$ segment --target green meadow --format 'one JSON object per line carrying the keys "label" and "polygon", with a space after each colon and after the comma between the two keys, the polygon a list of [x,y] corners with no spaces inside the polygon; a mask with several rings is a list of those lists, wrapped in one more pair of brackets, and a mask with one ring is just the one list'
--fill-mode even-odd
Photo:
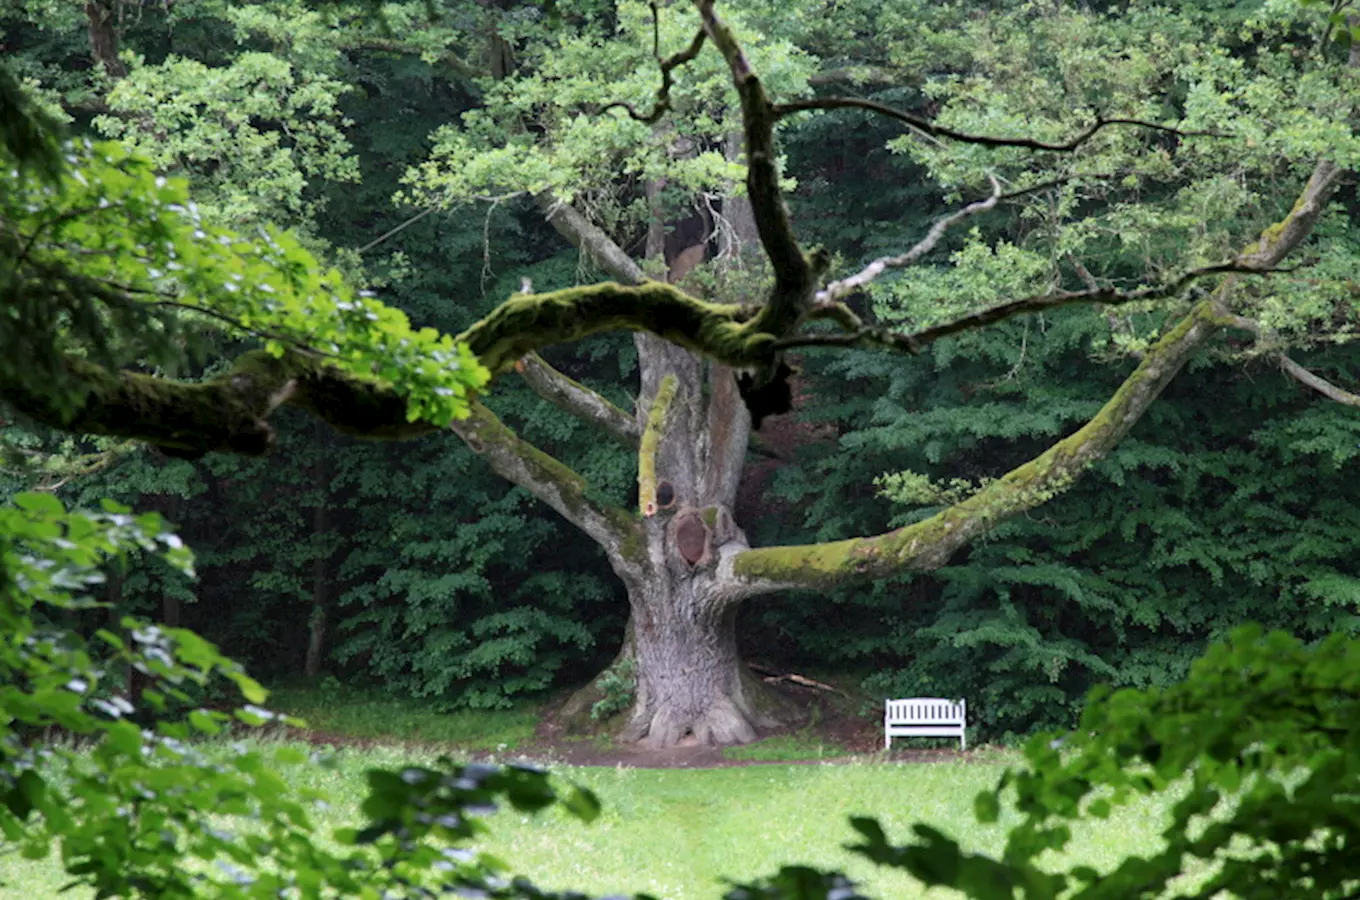
{"label": "green meadow", "polygon": [[[493,831],[482,847],[545,887],[578,889],[594,894],[644,892],[677,900],[721,897],[728,879],[743,880],[773,873],[782,864],[801,863],[844,869],[871,895],[895,898],[925,896],[926,892],[904,874],[879,869],[847,852],[843,846],[854,839],[847,816],[876,815],[892,837],[904,837],[913,823],[922,821],[942,830],[970,848],[998,850],[1007,823],[983,827],[972,821],[973,796],[1000,774],[1001,762],[895,763],[869,760],[831,764],[765,764],[713,769],[553,768],[561,777],[594,789],[605,805],[598,820],[587,825],[554,810],[533,817],[502,811],[488,820]],[[433,752],[385,746],[339,748],[330,766],[305,766],[290,770],[296,783],[324,790],[330,805],[317,816],[327,830],[358,822],[367,768],[394,767],[429,758]],[[1078,834],[1069,856],[1106,870],[1130,852],[1153,846],[1166,809],[1150,803],[1120,810],[1109,820]],[[10,855],[0,859],[0,898],[54,898],[68,881],[53,860],[28,861]],[[90,894],[74,890],[62,896],[84,899]]]}

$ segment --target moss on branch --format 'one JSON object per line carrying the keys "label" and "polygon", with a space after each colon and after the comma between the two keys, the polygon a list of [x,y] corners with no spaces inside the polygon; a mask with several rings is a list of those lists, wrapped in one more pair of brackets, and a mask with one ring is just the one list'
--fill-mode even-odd
{"label": "moss on branch", "polygon": [[35,420],[65,431],[130,438],[152,444],[176,455],[195,457],[214,450],[258,456],[270,449],[275,435],[267,417],[284,403],[305,408],[341,432],[376,439],[406,439],[431,432],[430,424],[407,422],[407,401],[378,382],[364,381],[341,373],[318,359],[291,351],[278,358],[264,351],[251,351],[236,359],[230,371],[202,382],[185,382],[134,372],[110,369],[85,359],[69,356],[63,360],[64,382],[73,393],[66,397],[31,391],[19,384],[0,384],[0,393],[14,409]]}
{"label": "moss on branch", "polygon": [[473,401],[469,404],[469,416],[450,425],[472,450],[482,456],[498,474],[523,487],[603,545],[629,560],[643,553],[640,530],[637,519],[623,508],[597,503],[588,496],[589,485],[583,476],[551,455],[523,439],[483,404]]}
{"label": "moss on branch", "polygon": [[918,523],[875,536],[809,545],[762,548],[739,553],[734,562],[734,571],[739,577],[807,587],[822,587],[857,577],[881,577],[905,571],[930,571],[946,563],[954,552],[1004,519],[1043,503],[1060,493],[1123,438],[1185,362],[1222,324],[1216,297],[1202,301],[1146,354],[1142,362],[1091,421],[1035,458],[1014,469],[975,494]]}
{"label": "moss on branch", "polygon": [[671,342],[733,366],[753,366],[767,360],[772,352],[773,337],[747,325],[747,310],[737,305],[711,303],[694,298],[672,285],[649,281],[633,286],[609,282],[538,294],[515,295],[459,336],[493,375],[503,374],[523,356],[545,346],[578,340],[597,333],[618,330],[649,331]]}
{"label": "moss on branch", "polygon": [[667,416],[677,392],[678,381],[674,373],[668,373],[662,379],[650,408],[640,443],[638,465],[639,507],[643,516],[653,516],[657,510],[657,495],[656,457],[664,433]]}

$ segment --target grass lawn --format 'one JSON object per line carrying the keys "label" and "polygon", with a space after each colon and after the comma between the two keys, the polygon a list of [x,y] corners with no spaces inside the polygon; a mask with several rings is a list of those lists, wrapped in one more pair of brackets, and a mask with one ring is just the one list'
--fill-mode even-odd
{"label": "grass lawn", "polygon": [[[873,868],[840,848],[854,836],[845,819],[852,813],[878,816],[891,837],[902,837],[912,822],[925,821],[959,839],[966,847],[997,849],[1005,826],[981,827],[972,822],[972,796],[997,777],[999,765],[959,763],[868,764],[772,765],[700,770],[595,768],[557,769],[561,775],[593,788],[606,804],[603,816],[589,826],[553,811],[533,818],[504,812],[491,820],[493,835],[487,848],[545,887],[578,889],[594,893],[643,891],[674,900],[721,897],[724,877],[743,879],[771,873],[782,864],[800,862],[845,868],[872,895],[887,898],[924,896],[924,890],[904,876]],[[349,748],[337,751],[335,768],[308,766],[295,770],[291,778],[326,791],[333,804],[322,820],[328,829],[358,822],[357,806],[365,790],[363,772],[372,767],[395,768],[424,755],[393,747]],[[1097,830],[1079,832],[1072,855],[1100,869],[1112,867],[1124,854],[1153,846],[1166,809],[1146,805],[1122,810]],[[56,896],[67,880],[54,864],[0,856],[0,897],[29,900]],[[89,894],[73,892],[63,895],[83,899]]]}
{"label": "grass lawn", "polygon": [[506,710],[461,710],[442,712],[431,710],[428,703],[378,692],[343,688],[331,691],[309,687],[281,687],[270,690],[268,707],[274,710],[304,719],[312,729],[349,738],[368,739],[391,742],[396,740],[455,744],[468,750],[513,750],[532,737],[540,715],[537,706],[522,705]]}

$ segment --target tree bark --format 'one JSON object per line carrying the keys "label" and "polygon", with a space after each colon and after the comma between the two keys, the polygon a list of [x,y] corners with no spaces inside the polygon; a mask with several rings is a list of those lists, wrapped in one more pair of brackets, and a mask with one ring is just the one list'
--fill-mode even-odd
{"label": "tree bark", "polygon": [[633,648],[636,677],[635,700],[620,735],[623,740],[644,740],[653,747],[664,747],[691,741],[704,745],[743,743],[754,740],[760,730],[781,724],[772,701],[762,685],[749,675],[738,655],[735,626],[737,603],[708,593],[703,578],[680,577],[662,577],[629,591],[634,628]]}
{"label": "tree bark", "polygon": [[[790,714],[768,688],[746,670],[737,651],[735,622],[744,587],[732,572],[731,559],[750,546],[732,516],[750,434],[750,419],[731,370],[651,333],[635,334],[639,363],[639,387],[632,428],[608,428],[637,436],[640,508],[630,513],[593,508],[583,503],[572,479],[518,444],[493,446],[483,437],[471,443],[499,472],[532,491],[597,540],[626,586],[630,607],[628,638],[610,669],[631,668],[635,679],[634,699],[620,731],[621,738],[663,748],[684,741],[712,744],[746,743]],[[641,282],[642,269],[605,234],[570,207],[543,196],[538,201],[550,223],[607,273],[626,286]],[[703,246],[673,247],[665,253],[668,281],[679,281],[702,255]],[[562,715],[581,723],[602,694],[599,677],[565,704]],[[662,256],[665,230],[658,218],[649,233],[648,252]],[[470,430],[461,422],[453,429],[468,438]]]}
{"label": "tree bark", "polygon": [[118,20],[119,12],[118,3],[110,3],[105,0],[89,0],[84,6],[92,55],[110,79],[121,79],[127,75],[127,69],[118,57],[119,45]]}
{"label": "tree bark", "polygon": [[326,504],[326,494],[329,467],[324,462],[319,466],[317,505],[313,508],[312,525],[312,540],[316,544],[311,576],[312,585],[308,643],[304,663],[304,674],[309,678],[319,675],[324,657],[328,598],[328,560],[326,532],[328,525],[328,510]]}

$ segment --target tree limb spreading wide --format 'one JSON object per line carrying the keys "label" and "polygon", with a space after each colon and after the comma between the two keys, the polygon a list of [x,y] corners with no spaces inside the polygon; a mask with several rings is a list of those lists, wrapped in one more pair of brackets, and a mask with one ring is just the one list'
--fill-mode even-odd
{"label": "tree limb spreading wide", "polygon": [[451,429],[461,437],[467,445],[485,459],[497,474],[524,488],[605,547],[616,547],[631,536],[638,536],[640,525],[623,509],[597,503],[588,497],[588,486],[585,479],[560,461],[520,437],[482,404],[473,400],[469,416],[452,424]]}
{"label": "tree limb spreading wide", "polygon": [[434,432],[433,424],[407,421],[407,399],[380,384],[345,375],[318,359],[292,350],[277,358],[264,351],[251,351],[238,358],[229,372],[200,383],[183,382],[124,370],[112,370],[76,356],[63,358],[67,382],[75,391],[73,398],[56,399],[51,391],[34,390],[16,379],[0,383],[0,397],[18,412],[53,427],[70,432],[131,438],[158,446],[173,455],[196,457],[213,450],[253,455],[269,451],[276,435],[268,419],[284,403],[305,409],[342,433],[379,440],[401,440]]}
{"label": "tree limb spreading wide", "polygon": [[647,331],[680,346],[737,368],[764,365],[772,353],[773,338],[759,329],[755,321],[746,321],[751,312],[735,304],[715,304],[694,298],[673,285],[648,281],[634,286],[609,282],[544,293],[513,296],[457,337],[458,342],[465,343],[493,375],[503,374],[524,356],[543,347],[574,341],[604,331]]}
{"label": "tree limb spreading wide", "polygon": [[[1077,431],[968,498],[918,523],[879,535],[819,544],[751,549],[734,556],[733,575],[748,582],[747,595],[791,588],[822,588],[854,577],[878,577],[910,570],[930,570],[943,566],[956,551],[1005,519],[1032,508],[1060,493],[1094,463],[1105,456],[1132,428],[1184,364],[1217,331],[1240,323],[1228,307],[1237,280],[1228,277],[1211,296],[1201,301],[1151,349],[1097,415]],[[1239,259],[1256,269],[1274,267],[1307,238],[1341,179],[1343,171],[1325,159],[1318,163],[1290,213],[1246,248]]]}
{"label": "tree limb spreading wide", "polygon": [[929,120],[871,100],[848,97],[807,98],[773,106],[774,118],[781,118],[798,112],[843,109],[860,109],[896,120],[927,136],[971,144],[994,147],[1007,147],[1054,152],[1070,152],[1079,148],[1106,128],[1113,126],[1137,127],[1182,137],[1194,136],[1224,138],[1230,135],[1207,131],[1189,131],[1145,120],[1123,117],[1099,118],[1090,126],[1067,141],[1050,142],[1024,136],[1008,137],[971,134],[940,125]]}
{"label": "tree limb spreading wide", "polygon": [[1047,501],[1067,488],[1084,470],[1114,447],[1129,431],[1182,366],[1218,328],[1215,299],[1202,300],[1185,319],[1146,354],[1141,364],[1090,422],[1031,461],[1015,469],[972,496],[919,523],[876,536],[810,545],[761,548],[743,552],[733,561],[736,576],[755,581],[762,592],[795,587],[821,588],[855,577],[878,577],[910,570],[930,571],[945,564],[956,551],[1005,519]]}
{"label": "tree limb spreading wide", "polygon": [[635,417],[625,412],[594,390],[576,381],[550,365],[535,352],[520,359],[515,369],[537,395],[561,409],[601,430],[629,449],[636,449],[642,430]]}
{"label": "tree limb spreading wide", "polygon": [[819,307],[813,317],[832,319],[846,329],[843,333],[801,335],[776,341],[778,347],[835,346],[883,347],[916,353],[926,345],[962,332],[980,329],[1019,315],[1044,311],[1085,303],[1098,303],[1108,306],[1118,306],[1140,301],[1164,299],[1179,295],[1194,281],[1214,275],[1235,274],[1267,275],[1275,270],[1239,260],[1191,270],[1166,283],[1127,291],[1108,286],[1078,291],[1057,291],[998,304],[916,332],[904,334],[851,319],[831,306]]}

